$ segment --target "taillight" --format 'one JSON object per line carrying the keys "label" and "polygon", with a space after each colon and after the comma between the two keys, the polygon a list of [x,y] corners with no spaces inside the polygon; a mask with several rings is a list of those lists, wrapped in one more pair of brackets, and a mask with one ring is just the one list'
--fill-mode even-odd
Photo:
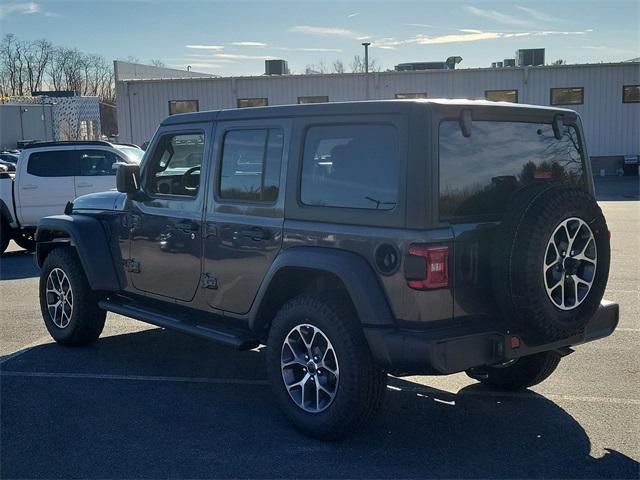
{"label": "taillight", "polygon": [[448,263],[449,252],[446,246],[431,247],[424,245],[412,245],[409,249],[409,255],[406,260],[405,276],[407,279],[409,287],[420,290],[448,287],[449,283],[448,270],[449,270]]}

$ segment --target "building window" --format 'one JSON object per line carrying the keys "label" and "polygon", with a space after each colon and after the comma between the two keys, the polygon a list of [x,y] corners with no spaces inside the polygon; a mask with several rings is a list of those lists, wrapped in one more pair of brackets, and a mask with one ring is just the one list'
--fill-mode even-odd
{"label": "building window", "polygon": [[399,172],[398,149],[399,140],[397,130],[391,125],[375,125],[347,124],[345,125],[317,126],[310,127],[307,131],[304,148],[300,198],[303,204],[321,207],[339,207],[378,210],[393,210],[398,200],[398,190]]}
{"label": "building window", "polygon": [[514,103],[518,103],[518,90],[489,90],[485,92],[485,99],[491,101],[501,101]]}
{"label": "building window", "polygon": [[427,93],[425,92],[419,92],[415,93],[396,93],[395,96],[396,99],[414,99],[427,98]]}
{"label": "building window", "polygon": [[640,102],[640,85],[627,85],[623,87],[623,103],[636,103]]}
{"label": "building window", "polygon": [[283,148],[283,133],[280,128],[263,129],[232,130],[225,133],[219,187],[220,198],[239,201],[260,202],[275,202],[278,196],[280,181],[280,170]]}
{"label": "building window", "polygon": [[298,104],[317,103],[325,103],[329,101],[329,100],[328,96],[300,96],[302,97],[298,97]]}
{"label": "building window", "polygon": [[580,105],[584,103],[584,87],[572,87],[570,88],[552,88],[550,91],[550,101],[551,105]]}
{"label": "building window", "polygon": [[197,100],[170,100],[169,103],[169,114],[171,115],[184,113],[197,112],[199,111],[199,104]]}
{"label": "building window", "polygon": [[242,98],[237,100],[237,104],[238,108],[255,107],[268,106],[268,98]]}

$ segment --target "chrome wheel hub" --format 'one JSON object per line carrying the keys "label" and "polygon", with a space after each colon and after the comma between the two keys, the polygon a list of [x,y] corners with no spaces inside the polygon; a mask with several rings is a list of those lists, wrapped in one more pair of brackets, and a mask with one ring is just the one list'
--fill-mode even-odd
{"label": "chrome wheel hub", "polygon": [[63,270],[59,268],[55,268],[48,274],[46,285],[46,298],[47,308],[50,318],[57,327],[63,329],[69,325],[73,312],[73,306],[74,298],[69,279]]}
{"label": "chrome wheel hub", "polygon": [[597,251],[594,235],[588,224],[578,217],[571,217],[560,223],[553,232],[546,248],[543,272],[546,291],[549,298],[557,308],[567,311],[578,307],[587,297],[594,281],[597,264]]}
{"label": "chrome wheel hub", "polygon": [[333,401],[337,392],[339,380],[339,369],[336,355],[333,347],[327,336],[318,328],[309,324],[302,324],[295,327],[288,333],[282,346],[281,355],[281,371],[284,384],[291,398],[298,407],[309,413],[318,413],[329,407]]}

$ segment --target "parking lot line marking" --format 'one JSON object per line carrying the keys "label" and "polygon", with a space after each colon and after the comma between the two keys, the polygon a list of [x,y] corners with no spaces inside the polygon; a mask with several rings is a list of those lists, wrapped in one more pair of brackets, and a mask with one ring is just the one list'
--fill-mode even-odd
{"label": "parking lot line marking", "polygon": [[25,346],[19,350],[11,354],[6,355],[0,359],[0,366],[8,361],[16,358],[28,352],[32,349],[43,344],[43,343],[51,338],[47,336],[39,339]]}
{"label": "parking lot line marking", "polygon": [[232,379],[197,377],[152,376],[138,375],[99,374],[69,373],[33,372],[7,371],[0,371],[0,376],[29,377],[52,378],[85,379],[110,380],[143,381],[170,382],[181,382],[200,383],[223,384],[256,385],[267,385],[267,380]]}
{"label": "parking lot line marking", "polygon": [[640,328],[627,328],[621,327],[623,328],[616,328],[614,332],[640,332]]}

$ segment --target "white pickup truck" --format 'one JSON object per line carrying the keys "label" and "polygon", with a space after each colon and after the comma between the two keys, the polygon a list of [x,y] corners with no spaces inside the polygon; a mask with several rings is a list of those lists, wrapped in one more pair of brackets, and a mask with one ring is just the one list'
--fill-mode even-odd
{"label": "white pickup truck", "polygon": [[33,235],[38,222],[43,217],[63,213],[66,204],[81,195],[115,188],[116,163],[140,163],[144,151],[133,145],[122,145],[99,141],[86,141],[82,142],[46,142],[29,145],[21,152],[15,173],[0,173],[0,254],[4,252],[11,238],[21,247],[31,251],[35,246]]}

